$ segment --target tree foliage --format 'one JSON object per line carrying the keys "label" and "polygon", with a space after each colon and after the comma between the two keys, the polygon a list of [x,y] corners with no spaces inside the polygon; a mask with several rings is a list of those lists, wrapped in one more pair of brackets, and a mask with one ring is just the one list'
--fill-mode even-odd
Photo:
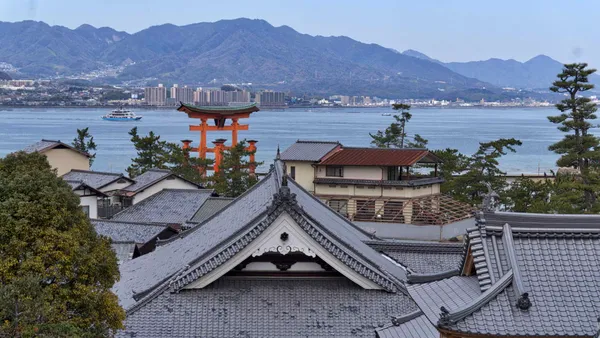
{"label": "tree foliage", "polygon": [[76,149],[82,152],[87,153],[91,156],[89,162],[91,167],[95,158],[96,154],[90,152],[93,150],[95,151],[97,148],[96,144],[95,144],[93,136],[89,132],[89,127],[81,129],[77,129],[77,136],[73,139],[72,146]]}
{"label": "tree foliage", "polygon": [[393,115],[395,122],[391,123],[384,131],[379,130],[374,134],[369,134],[372,139],[371,143],[377,147],[382,148],[425,148],[428,142],[428,141],[416,133],[412,141],[409,141],[406,131],[406,125],[412,117],[410,110],[411,106],[406,104],[394,104],[393,109],[401,112],[400,115]]}
{"label": "tree foliage", "polygon": [[460,200],[473,204],[479,204],[482,202],[484,195],[488,193],[488,183],[496,193],[502,192],[507,186],[505,175],[499,168],[499,158],[508,153],[506,152],[516,152],[515,146],[520,146],[522,142],[513,138],[507,139],[502,138],[494,141],[480,143],[478,150],[473,155],[469,157],[467,169],[463,174],[457,177],[453,183],[455,188],[453,196]]}
{"label": "tree foliage", "polygon": [[121,328],[125,315],[119,306],[117,297],[109,290],[119,277],[117,260],[111,248],[109,239],[97,236],[93,227],[79,206],[79,198],[63,180],[57,177],[44,156],[37,153],[26,154],[20,151],[0,160],[0,256],[0,337],[92,337],[107,336]]}
{"label": "tree foliage", "polygon": [[593,89],[594,85],[588,83],[588,76],[594,73],[596,69],[588,69],[586,63],[565,64],[561,73],[557,75],[558,79],[549,90],[555,92],[565,94],[566,98],[555,106],[562,114],[555,116],[548,116],[549,121],[558,125],[558,129],[566,134],[563,139],[551,145],[548,149],[562,156],[557,161],[558,167],[571,167],[576,168],[580,171],[582,182],[582,187],[585,198],[582,207],[583,211],[593,209],[597,201],[596,191],[600,188],[598,184],[598,171],[600,160],[600,139],[594,135],[590,133],[590,129],[596,126],[590,122],[596,119],[596,106],[589,98],[581,96],[583,92]]}
{"label": "tree foliage", "polygon": [[263,163],[251,162],[247,159],[251,152],[246,149],[245,139],[229,149],[222,152],[222,159],[219,172],[214,174],[212,178],[213,187],[217,193],[223,196],[230,197],[237,197],[243,193],[259,181],[256,176],[251,174],[248,169],[252,166],[256,167]]}

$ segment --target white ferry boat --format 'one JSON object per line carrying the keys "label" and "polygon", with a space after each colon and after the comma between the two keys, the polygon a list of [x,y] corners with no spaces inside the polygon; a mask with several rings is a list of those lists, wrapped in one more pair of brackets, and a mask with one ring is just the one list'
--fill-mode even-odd
{"label": "white ferry boat", "polygon": [[125,109],[119,108],[106,115],[102,116],[103,121],[104,120],[111,121],[136,121],[141,119],[142,117],[141,115],[137,116],[134,112]]}

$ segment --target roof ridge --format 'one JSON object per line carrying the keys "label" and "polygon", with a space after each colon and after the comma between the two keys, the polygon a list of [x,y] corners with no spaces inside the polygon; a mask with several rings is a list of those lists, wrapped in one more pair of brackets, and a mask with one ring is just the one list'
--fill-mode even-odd
{"label": "roof ridge", "polygon": [[339,150],[341,151],[346,150],[375,150],[394,151],[430,151],[426,148],[391,148],[371,147],[343,147]]}
{"label": "roof ridge", "polygon": [[[203,224],[206,223],[216,217],[229,208],[234,205],[239,200],[248,194],[257,187],[267,181],[267,179],[271,176],[273,172],[271,170],[265,177],[249,189],[248,189],[243,193],[232,200],[233,201],[210,217],[203,221]],[[175,239],[182,238],[187,236],[195,231],[201,227],[194,227],[182,233],[178,236],[174,236],[162,242],[161,245],[169,243],[175,240]]]}
{"label": "roof ridge", "polygon": [[407,269],[407,282],[410,284],[415,284],[426,283],[440,280],[460,275],[460,268],[456,268],[448,270],[434,273],[414,273]]}
{"label": "roof ridge", "polygon": [[121,176],[126,177],[121,173],[117,173],[105,172],[88,170],[80,169],[71,169],[70,171],[62,175],[63,176],[69,173],[70,172],[79,172],[83,173],[100,174],[104,175]]}
{"label": "roof ridge", "polygon": [[394,326],[398,326],[414,319],[424,314],[423,313],[420,309],[400,316],[394,317],[392,319],[392,323]]}
{"label": "roof ridge", "polygon": [[141,225],[154,226],[158,226],[162,227],[169,226],[171,225],[169,223],[149,222],[141,222],[127,221],[123,221],[108,219],[91,219],[90,221],[93,223],[109,223],[128,224]]}
{"label": "roof ridge", "polygon": [[465,304],[455,309],[449,310],[443,306],[441,308],[440,318],[438,322],[438,326],[447,326],[455,323],[465,318],[481,308],[488,303],[504,290],[508,286],[510,285],[513,278],[513,270],[511,269],[496,283],[491,287],[477,297]]}
{"label": "roof ridge", "polygon": [[528,293],[523,283],[522,277],[520,271],[517,259],[510,225],[507,223],[504,225],[503,242],[506,248],[506,253],[508,257],[508,262],[513,272],[513,280],[514,292],[516,293],[517,303],[516,305],[522,310],[527,310],[532,305],[528,298]]}
{"label": "roof ridge", "polygon": [[363,242],[366,244],[373,247],[394,249],[395,248],[404,249],[407,251],[412,251],[417,252],[428,251],[432,248],[435,248],[439,252],[440,248],[443,253],[462,253],[463,251],[464,244],[460,242],[433,242],[429,243],[425,242],[396,242],[381,240],[369,240]]}
{"label": "roof ridge", "polygon": [[312,140],[301,140],[299,139],[295,142],[298,143],[314,143],[331,144],[342,144],[338,141],[330,141]]}

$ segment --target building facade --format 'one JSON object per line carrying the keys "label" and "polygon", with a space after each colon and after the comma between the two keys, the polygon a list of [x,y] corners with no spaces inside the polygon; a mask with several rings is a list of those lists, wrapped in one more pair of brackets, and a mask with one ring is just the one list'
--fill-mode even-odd
{"label": "building facade", "polygon": [[271,106],[276,107],[285,107],[285,92],[264,91],[262,92],[256,93],[256,97],[255,100],[258,105],[262,107],[267,107]]}
{"label": "building facade", "polygon": [[174,84],[172,88],[170,90],[170,96],[174,101],[178,103],[181,102],[191,104],[194,102],[194,90],[191,88],[186,87],[188,86],[180,87],[176,84]]}
{"label": "building facade", "polygon": [[30,153],[33,152],[38,152],[45,155],[51,167],[56,170],[57,175],[60,176],[74,169],[77,170],[89,170],[90,165],[89,160],[91,155],[80,151],[67,144],[59,141],[43,139],[23,149],[23,151]]}
{"label": "building facade", "polygon": [[145,88],[145,101],[147,105],[154,106],[165,106],[167,99],[167,92],[165,87],[161,84],[159,84],[158,87],[151,87]]}
{"label": "building facade", "polygon": [[344,147],[337,142],[307,141],[298,141],[281,154],[281,159],[286,162],[287,173],[304,188],[326,203],[333,209],[354,221],[381,221],[397,223],[442,225],[471,217],[471,208],[441,194],[440,189],[443,179],[437,176],[437,166],[441,160],[425,149],[392,149]]}

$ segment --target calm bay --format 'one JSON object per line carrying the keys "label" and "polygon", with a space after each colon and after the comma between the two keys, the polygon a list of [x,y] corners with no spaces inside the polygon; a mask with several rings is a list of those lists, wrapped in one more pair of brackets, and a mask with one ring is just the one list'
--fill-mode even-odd
{"label": "calm bay", "polygon": [[[198,123],[172,108],[157,110],[136,110],[137,114],[143,115],[143,119],[135,122],[112,122],[99,119],[110,109],[94,108],[21,108],[9,110],[0,110],[0,157],[44,138],[70,143],[76,134],[76,129],[88,127],[98,147],[97,156],[92,169],[99,171],[123,172],[135,155],[135,150],[129,139],[128,131],[136,125],[143,135],[152,130],[167,141],[178,142],[183,139],[191,139],[198,145],[199,133],[189,131],[188,125]],[[513,137],[523,142],[517,153],[505,156],[501,161],[501,168],[510,173],[541,173],[555,170],[556,155],[546,149],[563,136],[547,119],[547,115],[555,115],[557,111],[552,108],[468,109],[428,108],[424,109],[413,109],[413,117],[407,127],[408,135],[419,134],[429,140],[429,149],[456,148],[467,155],[473,153],[480,142]],[[258,139],[257,160],[265,163],[261,171],[266,170],[274,157],[278,146],[283,150],[298,139],[321,140],[336,140],[347,146],[370,146],[370,134],[385,128],[393,121],[393,116],[382,116],[383,113],[393,113],[390,108],[343,108],[333,109],[322,108],[318,109],[288,109],[284,111],[263,110],[253,114],[250,119],[239,121],[251,125],[248,131],[240,132],[240,139]],[[209,134],[209,140],[220,138],[231,139],[231,134],[224,132]]]}

